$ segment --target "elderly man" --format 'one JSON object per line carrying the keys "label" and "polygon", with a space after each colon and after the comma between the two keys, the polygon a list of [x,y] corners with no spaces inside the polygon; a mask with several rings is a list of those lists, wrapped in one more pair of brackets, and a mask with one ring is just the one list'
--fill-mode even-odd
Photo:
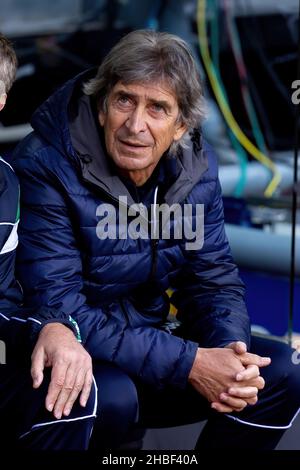
{"label": "elderly man", "polygon": [[[139,426],[169,426],[209,419],[196,447],[274,448],[298,410],[300,399],[300,380],[297,368],[291,362],[291,350],[284,344],[255,338],[250,342],[250,328],[243,297],[244,289],[231,255],[224,229],[222,202],[215,155],[202,140],[199,125],[203,116],[202,91],[194,61],[186,44],[176,36],[152,31],[135,31],[123,38],[110,52],[96,72],[89,71],[76,77],[51,96],[35,113],[32,120],[34,131],[16,149],[14,164],[22,186],[22,215],[18,271],[27,306],[40,310],[31,370],[36,389],[45,384],[44,368],[51,368],[51,378],[45,404],[50,418],[27,429],[25,445],[32,448],[68,448],[68,442],[60,437],[71,433],[86,446],[86,434],[93,428],[90,421],[77,421],[77,427],[72,429],[74,404],[85,405],[92,382],[91,364],[82,353],[82,349],[92,358],[94,379],[99,389],[98,401],[93,411],[94,423],[91,446],[115,448],[130,440],[131,432]],[[172,303],[177,307],[180,325],[172,330],[167,320],[171,301],[165,291],[173,287]]]}

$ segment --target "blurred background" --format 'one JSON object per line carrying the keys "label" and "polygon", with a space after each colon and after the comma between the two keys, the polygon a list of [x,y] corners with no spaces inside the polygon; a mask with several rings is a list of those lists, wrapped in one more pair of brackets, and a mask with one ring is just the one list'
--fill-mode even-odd
{"label": "blurred background", "polygon": [[[197,0],[1,0],[0,30],[13,41],[19,60],[17,80],[12,89],[5,109],[0,116],[0,153],[9,159],[12,149],[31,129],[29,123],[33,111],[62,83],[83,70],[99,64],[103,57],[119,38],[133,29],[150,28],[177,34],[189,43],[196,58],[205,89],[207,108],[207,118],[203,124],[203,133],[218,155],[220,180],[223,187],[226,228],[234,256],[247,289],[247,302],[253,330],[283,338],[300,335],[300,232],[299,201],[295,195],[294,183],[296,107],[291,100],[293,81],[297,79],[298,46],[298,0]],[[292,204],[294,198],[295,235],[294,254],[295,277],[291,274]]]}

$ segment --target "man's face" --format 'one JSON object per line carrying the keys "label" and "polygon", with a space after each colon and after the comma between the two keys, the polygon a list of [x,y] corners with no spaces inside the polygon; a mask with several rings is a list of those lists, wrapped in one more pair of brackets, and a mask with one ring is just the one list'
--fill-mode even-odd
{"label": "man's face", "polygon": [[185,126],[177,120],[179,112],[177,100],[173,92],[167,85],[159,83],[147,84],[138,83],[126,84],[118,82],[113,88],[108,97],[107,104],[107,112],[99,111],[99,120],[104,129],[106,148],[109,155],[117,166],[124,172],[146,172],[148,179],[164,152],[168,149],[172,142],[180,139],[186,130]]}

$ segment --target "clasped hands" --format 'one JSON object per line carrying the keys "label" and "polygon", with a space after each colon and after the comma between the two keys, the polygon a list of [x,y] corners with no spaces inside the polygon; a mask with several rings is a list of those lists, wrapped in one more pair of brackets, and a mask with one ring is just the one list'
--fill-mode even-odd
{"label": "clasped hands", "polygon": [[197,354],[189,376],[189,381],[194,388],[210,402],[212,408],[219,412],[226,413],[242,411],[247,405],[255,405],[258,399],[258,391],[263,389],[265,385],[264,379],[260,375],[260,368],[267,366],[271,363],[270,357],[263,357],[247,352],[247,347],[245,343],[238,341],[229,344],[224,348],[198,348]]}

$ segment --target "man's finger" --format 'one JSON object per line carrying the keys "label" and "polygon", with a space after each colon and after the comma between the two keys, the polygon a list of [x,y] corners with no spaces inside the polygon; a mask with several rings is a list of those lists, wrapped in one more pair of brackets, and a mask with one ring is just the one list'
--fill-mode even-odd
{"label": "man's finger", "polygon": [[255,405],[257,403],[258,399],[257,395],[256,397],[254,397],[247,399],[247,403],[250,405]]}
{"label": "man's finger", "polygon": [[259,368],[255,365],[250,365],[246,367],[246,369],[240,372],[236,375],[236,380],[239,381],[243,381],[252,379],[256,378],[260,375]]}
{"label": "man's finger", "polygon": [[250,387],[231,387],[228,389],[228,393],[229,395],[241,398],[249,398],[256,397],[258,393],[258,388],[256,387],[252,387],[248,386]]}
{"label": "man's finger", "polygon": [[233,397],[225,393],[221,393],[220,396],[220,402],[224,403],[228,406],[236,410],[240,410],[244,409],[247,405],[247,402],[239,398]]}
{"label": "man's finger", "polygon": [[67,399],[63,405],[63,409],[62,413],[66,416],[68,416],[69,415],[76,400],[83,387],[84,383],[85,375],[84,370],[80,369],[77,375],[76,374],[76,379],[74,383],[74,385]]}
{"label": "man's finger", "polygon": [[261,390],[264,388],[265,384],[265,382],[262,376],[259,376],[257,377],[246,381],[238,382],[231,386],[234,388],[238,388],[251,387],[255,387],[259,390]]}
{"label": "man's finger", "polygon": [[33,381],[33,388],[38,388],[41,384],[43,380],[44,375],[43,374],[45,358],[44,355],[44,350],[42,347],[35,350],[32,356],[31,372],[31,376]]}
{"label": "man's finger", "polygon": [[237,342],[233,342],[226,346],[228,348],[232,349],[238,354],[243,354],[247,352],[247,346],[244,342],[240,341],[235,341]]}
{"label": "man's finger", "polygon": [[264,367],[268,366],[271,362],[271,358],[269,357],[262,357],[258,355],[250,353],[246,353],[240,356],[241,363],[245,366],[250,365],[255,365],[259,367]]}
{"label": "man's finger", "polygon": [[89,397],[91,390],[93,380],[92,369],[89,369],[86,374],[84,385],[82,391],[80,398],[80,405],[84,407],[85,407]]}
{"label": "man's finger", "polygon": [[83,382],[83,374],[80,367],[79,369],[72,364],[68,368],[66,374],[64,383],[58,396],[54,408],[53,413],[56,418],[60,419],[63,413],[63,411],[72,393],[74,392],[76,400],[77,395],[81,389]]}
{"label": "man's finger", "polygon": [[263,377],[260,376],[255,379],[254,378],[254,383],[252,385],[256,386],[259,389],[257,390],[262,390],[264,388],[265,384],[265,379],[264,381]]}
{"label": "man's finger", "polygon": [[218,412],[225,413],[230,413],[234,410],[233,409],[226,405],[222,403],[217,402],[213,402],[211,405],[211,408]]}
{"label": "man's finger", "polygon": [[51,380],[49,385],[48,392],[46,398],[46,406],[47,410],[51,412],[53,409],[57,399],[63,387],[67,370],[67,364],[64,362],[56,362],[53,366],[51,376]]}

